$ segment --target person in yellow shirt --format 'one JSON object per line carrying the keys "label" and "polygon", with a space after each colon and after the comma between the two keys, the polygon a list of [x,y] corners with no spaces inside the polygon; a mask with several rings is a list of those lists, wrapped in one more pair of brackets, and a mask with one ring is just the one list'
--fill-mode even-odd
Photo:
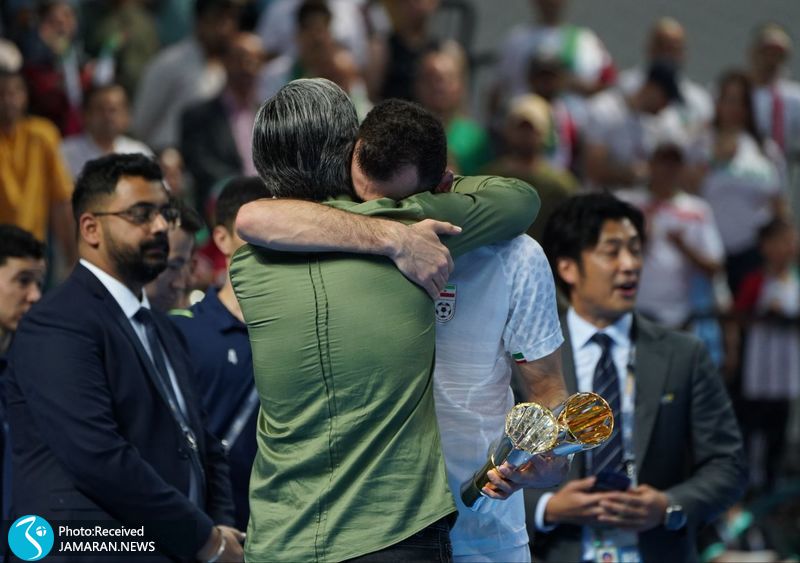
{"label": "person in yellow shirt", "polygon": [[59,243],[67,265],[71,265],[75,258],[75,240],[70,209],[70,198],[72,190],[72,180],[59,153],[60,136],[55,126],[47,120],[26,115],[28,93],[20,72],[0,70],[0,223],[10,223],[31,232],[37,239],[45,240],[49,231]]}

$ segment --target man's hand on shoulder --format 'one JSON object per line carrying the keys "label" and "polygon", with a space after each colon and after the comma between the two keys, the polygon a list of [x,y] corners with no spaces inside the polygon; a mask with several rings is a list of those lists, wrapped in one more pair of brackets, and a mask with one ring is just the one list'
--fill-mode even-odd
{"label": "man's hand on shoulder", "polygon": [[444,287],[453,269],[453,261],[449,251],[440,241],[439,235],[458,235],[462,229],[449,223],[427,219],[410,226],[397,223],[398,228],[394,229],[394,234],[388,255],[395,263],[398,269],[410,280],[424,288],[433,299],[437,298]]}

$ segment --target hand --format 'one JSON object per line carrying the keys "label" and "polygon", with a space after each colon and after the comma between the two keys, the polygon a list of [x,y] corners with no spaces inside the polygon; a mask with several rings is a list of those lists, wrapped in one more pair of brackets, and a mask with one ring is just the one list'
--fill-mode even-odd
{"label": "hand", "polygon": [[599,504],[607,493],[598,493],[590,492],[595,483],[595,476],[571,481],[566,484],[548,500],[545,510],[544,519],[547,524],[559,524],[566,523],[578,525],[599,525],[598,517],[604,513],[604,509]]}
{"label": "hand", "polygon": [[213,528],[209,537],[206,543],[203,547],[196,555],[199,560],[205,562],[215,557],[223,541],[224,541],[224,550],[215,561],[226,563],[238,563],[244,560],[242,544],[244,542],[246,535],[238,530],[228,526],[218,525]]}
{"label": "hand", "polygon": [[440,292],[445,286],[448,278],[453,269],[453,261],[448,249],[440,242],[439,235],[458,235],[462,229],[449,223],[427,219],[410,226],[398,224],[398,239],[394,250],[390,256],[400,271],[409,279],[426,290],[433,300],[438,298]]}
{"label": "hand", "polygon": [[482,491],[488,497],[500,500],[505,500],[518,490],[522,488],[545,488],[554,486],[560,483],[566,475],[569,469],[569,460],[565,457],[542,454],[534,456],[526,463],[517,468],[506,462],[497,468],[491,470],[487,473],[490,483],[485,486]]}
{"label": "hand", "polygon": [[600,504],[604,512],[598,519],[601,523],[640,532],[646,531],[663,523],[666,509],[670,502],[665,494],[648,485],[640,485],[628,491],[606,493]]}

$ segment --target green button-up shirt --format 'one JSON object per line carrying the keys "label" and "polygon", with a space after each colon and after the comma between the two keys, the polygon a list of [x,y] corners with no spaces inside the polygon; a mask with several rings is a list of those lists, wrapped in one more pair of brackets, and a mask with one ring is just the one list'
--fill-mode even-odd
{"label": "green button-up shirt", "polygon": [[[246,245],[235,254],[231,266],[231,279],[248,326],[256,384],[261,403],[257,432],[258,450],[251,477],[250,492],[251,513],[245,549],[247,561],[339,561],[372,552],[397,543],[456,510],[447,483],[433,403],[432,380],[435,334],[434,310],[426,292],[406,279],[385,257],[336,253],[279,253]],[[454,190],[468,193],[418,194],[400,202],[384,199],[360,203],[338,199],[327,204],[353,212],[412,222],[431,217],[464,227],[462,234],[444,240],[455,257],[476,247],[516,236],[526,230],[540,208],[537,193],[524,182],[494,177],[458,178]]]}

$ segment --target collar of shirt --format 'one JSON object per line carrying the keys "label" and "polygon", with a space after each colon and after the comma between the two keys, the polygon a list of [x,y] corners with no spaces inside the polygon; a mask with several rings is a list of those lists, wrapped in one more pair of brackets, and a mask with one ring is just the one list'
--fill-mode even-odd
{"label": "collar of shirt", "polygon": [[197,303],[194,307],[197,313],[211,317],[213,326],[217,327],[220,332],[225,332],[237,330],[246,331],[246,325],[234,316],[225,306],[220,300],[218,294],[218,289],[214,288],[208,290],[203,300]]}
{"label": "collar of shirt", "polygon": [[85,259],[81,258],[80,263],[96,276],[118,304],[128,319],[131,319],[142,306],[150,310],[149,302],[146,294],[143,290],[141,302],[130,289],[121,282],[95,265]]}
{"label": "collar of shirt", "polygon": [[570,334],[574,349],[579,350],[585,346],[595,334],[599,332],[608,335],[612,340],[616,346],[627,348],[630,346],[630,335],[633,317],[632,313],[628,313],[619,318],[615,323],[603,329],[599,329],[594,325],[581,317],[575,312],[574,308],[570,307],[567,314],[567,321]]}

